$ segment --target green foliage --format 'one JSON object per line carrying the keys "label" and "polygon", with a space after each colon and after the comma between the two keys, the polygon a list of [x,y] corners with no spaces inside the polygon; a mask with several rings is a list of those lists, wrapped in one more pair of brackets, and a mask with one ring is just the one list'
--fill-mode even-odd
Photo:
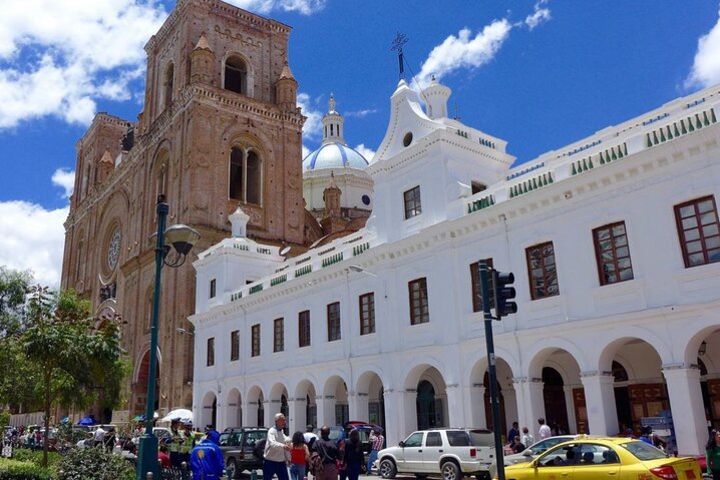
{"label": "green foliage", "polygon": [[133,480],[135,475],[135,471],[132,465],[126,460],[119,456],[106,453],[100,449],[92,448],[86,449],[75,449],[65,456],[62,461],[58,466],[58,480],[85,480],[89,479],[98,480]]}
{"label": "green foliage", "polygon": [[[17,448],[13,450],[13,455],[12,459],[21,462],[29,462],[38,465],[42,463],[43,452],[41,451],[33,450],[25,448]],[[56,469],[56,465],[62,460],[62,456],[56,452],[48,452],[48,467]]]}
{"label": "green foliage", "polygon": [[0,430],[6,426],[9,425],[10,419],[10,413],[6,411],[0,411]]}
{"label": "green foliage", "polygon": [[0,480],[53,480],[54,476],[51,469],[41,467],[31,462],[26,462],[14,460],[0,459]]}

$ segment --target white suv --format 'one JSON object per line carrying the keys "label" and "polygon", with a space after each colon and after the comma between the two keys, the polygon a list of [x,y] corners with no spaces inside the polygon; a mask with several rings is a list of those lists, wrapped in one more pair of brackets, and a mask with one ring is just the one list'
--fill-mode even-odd
{"label": "white suv", "polygon": [[414,432],[397,446],[384,449],[378,453],[379,474],[386,479],[394,478],[397,473],[415,474],[420,477],[428,475],[441,474],[444,480],[458,480],[465,475],[475,475],[480,479],[491,479],[489,468],[494,461],[494,443],[493,434],[490,430],[449,428]]}

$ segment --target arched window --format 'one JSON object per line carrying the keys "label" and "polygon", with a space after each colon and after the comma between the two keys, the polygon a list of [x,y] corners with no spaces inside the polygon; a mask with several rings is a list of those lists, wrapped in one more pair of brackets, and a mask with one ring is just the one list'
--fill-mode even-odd
{"label": "arched window", "polygon": [[441,424],[437,410],[437,405],[434,388],[431,383],[426,380],[422,380],[417,387],[417,397],[416,401],[418,429],[422,430],[435,427]]}
{"label": "arched window", "polygon": [[229,194],[230,198],[246,203],[260,205],[262,202],[262,161],[258,153],[251,149],[244,149],[240,147],[232,147],[230,157],[230,183]]}
{"label": "arched window", "polygon": [[224,74],[224,88],[227,90],[246,95],[247,93],[247,78],[248,70],[245,61],[235,55],[227,59],[225,63]]}
{"label": "arched window", "polygon": [[167,108],[171,105],[173,98],[174,74],[174,66],[171,62],[166,68],[163,80],[163,103],[162,108],[163,110]]}

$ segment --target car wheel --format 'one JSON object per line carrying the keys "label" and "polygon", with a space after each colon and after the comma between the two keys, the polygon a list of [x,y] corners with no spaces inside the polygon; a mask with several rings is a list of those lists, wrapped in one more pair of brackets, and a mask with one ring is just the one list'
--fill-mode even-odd
{"label": "car wheel", "polygon": [[237,477],[237,468],[236,463],[234,459],[229,459],[226,465],[226,474],[229,479],[236,479]]}
{"label": "car wheel", "polygon": [[441,471],[443,480],[460,480],[461,478],[460,470],[458,466],[455,462],[451,461],[447,461],[441,465]]}
{"label": "car wheel", "polygon": [[382,478],[387,479],[391,479],[395,478],[397,472],[396,467],[393,461],[389,459],[384,459],[380,462],[379,469],[379,473]]}

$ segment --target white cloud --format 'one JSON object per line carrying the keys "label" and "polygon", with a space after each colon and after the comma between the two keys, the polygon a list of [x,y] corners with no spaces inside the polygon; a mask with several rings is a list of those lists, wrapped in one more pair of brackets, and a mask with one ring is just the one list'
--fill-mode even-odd
{"label": "white cloud", "polygon": [[64,239],[65,234],[63,224],[68,214],[68,207],[52,210],[47,210],[38,205],[22,201],[0,202],[0,264],[16,270],[32,270],[35,282],[55,288],[59,287],[61,274]]}
{"label": "white cloud", "polygon": [[306,156],[310,154],[311,150],[306,146],[303,143],[302,148],[302,157],[304,160]]}
{"label": "white cloud", "polygon": [[144,45],[160,26],[168,14],[156,0],[95,0],[91,2],[80,2],[76,0],[3,0],[0,4],[0,128],[14,127],[22,121],[49,115],[58,117],[70,123],[89,124],[96,110],[96,102],[101,99],[125,100],[131,97],[131,82],[142,75],[145,61]]}
{"label": "white cloud", "polygon": [[368,162],[372,162],[373,158],[375,155],[376,151],[370,148],[365,146],[363,142],[355,147],[355,151],[356,149]]}
{"label": "white cloud", "polygon": [[720,83],[720,17],[717,22],[708,33],[699,38],[697,51],[695,55],[693,65],[690,73],[685,82],[685,87],[690,88],[698,86],[702,87],[706,87]]}
{"label": "white cloud", "polygon": [[524,23],[531,31],[536,27],[541,24],[551,19],[550,10],[542,5],[547,4],[548,0],[541,0],[534,5],[534,12],[525,18]]}
{"label": "white cloud", "polygon": [[62,168],[58,168],[52,175],[51,180],[53,184],[60,187],[64,189],[63,198],[69,198],[72,194],[74,186],[75,176],[75,171],[68,171]]}
{"label": "white cloud", "polygon": [[549,0],[539,0],[534,6],[534,11],[526,17],[524,21],[512,23],[506,18],[493,21],[473,36],[472,30],[468,28],[461,29],[457,35],[450,35],[440,44],[433,48],[428,57],[424,62],[416,79],[420,87],[426,87],[434,74],[438,79],[460,69],[473,69],[478,68],[488,63],[493,59],[509,36],[513,28],[525,26],[530,30],[551,19],[550,10],[545,6]]}
{"label": "white cloud", "polygon": [[[139,96],[140,82],[144,73],[146,57],[144,46],[151,36],[157,32],[168,14],[158,0],[0,0],[0,129],[14,127],[24,121],[46,116],[54,116],[67,122],[88,125],[95,113],[98,100],[125,101]],[[327,0],[233,0],[235,5],[262,13],[278,10],[293,11],[308,15],[323,8]]]}
{"label": "white cloud", "polygon": [[241,8],[261,13],[267,13],[273,10],[295,11],[305,15],[309,15],[323,9],[327,0],[226,0],[230,3]]}
{"label": "white cloud", "polygon": [[303,127],[303,135],[307,138],[312,139],[319,138],[322,133],[322,121],[323,113],[315,108],[308,94],[304,93],[298,93],[297,98],[298,107],[299,105],[302,110],[302,114],[307,117],[307,119]]}
{"label": "white cloud", "polygon": [[417,81],[422,86],[428,84],[433,73],[438,79],[460,68],[477,68],[491,61],[509,35],[512,25],[506,18],[494,21],[473,37],[471,29],[465,28],[460,30],[457,36],[453,35],[448,36],[443,42],[432,50],[422,66]]}
{"label": "white cloud", "polygon": [[363,118],[378,111],[377,109],[363,109],[361,110],[355,111],[351,111],[344,114],[347,117],[352,117]]}

